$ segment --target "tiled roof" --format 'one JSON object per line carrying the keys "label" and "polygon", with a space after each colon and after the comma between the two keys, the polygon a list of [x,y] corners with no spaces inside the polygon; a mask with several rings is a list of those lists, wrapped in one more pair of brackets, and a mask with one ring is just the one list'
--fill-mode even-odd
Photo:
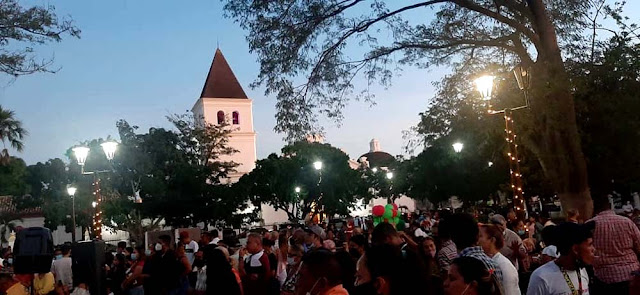
{"label": "tiled roof", "polygon": [[21,218],[31,217],[42,216],[42,207],[29,208],[25,208],[21,210],[17,209],[13,201],[14,196],[0,196],[0,214],[7,214],[16,215]]}
{"label": "tiled roof", "polygon": [[217,49],[201,94],[200,98],[231,98],[246,99],[248,98],[220,50],[221,49]]}

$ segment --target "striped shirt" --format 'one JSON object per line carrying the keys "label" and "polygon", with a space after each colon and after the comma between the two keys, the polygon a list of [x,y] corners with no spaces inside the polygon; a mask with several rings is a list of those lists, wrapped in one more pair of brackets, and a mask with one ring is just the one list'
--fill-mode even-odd
{"label": "striped shirt", "polygon": [[498,266],[496,262],[486,255],[480,246],[476,246],[474,247],[470,247],[466,248],[460,252],[459,257],[471,257],[480,260],[485,266],[485,267],[489,272],[494,274],[499,282],[503,281],[502,271]]}

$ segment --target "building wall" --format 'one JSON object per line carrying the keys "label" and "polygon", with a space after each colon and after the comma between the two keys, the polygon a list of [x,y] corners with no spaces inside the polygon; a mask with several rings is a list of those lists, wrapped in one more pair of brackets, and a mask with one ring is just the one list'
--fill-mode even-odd
{"label": "building wall", "polygon": [[[222,161],[233,161],[239,164],[237,171],[231,178],[232,182],[237,180],[240,176],[253,170],[257,159],[256,150],[256,134],[253,127],[252,100],[248,99],[224,98],[200,98],[193,107],[192,112],[198,118],[203,118],[207,123],[214,124],[218,124],[217,115],[218,111],[224,111],[226,119],[233,131],[229,139],[229,145],[239,151],[232,155],[219,157]],[[232,124],[232,114],[235,110],[239,113],[239,124],[236,125]]]}

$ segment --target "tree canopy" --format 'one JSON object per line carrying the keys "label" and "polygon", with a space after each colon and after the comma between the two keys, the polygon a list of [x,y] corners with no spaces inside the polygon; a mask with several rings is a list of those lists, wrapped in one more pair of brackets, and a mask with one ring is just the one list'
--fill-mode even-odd
{"label": "tree canopy", "polygon": [[[293,144],[282,147],[282,155],[272,154],[265,159],[258,160],[254,170],[240,178],[233,188],[239,195],[247,195],[255,205],[266,204],[273,206],[277,210],[282,210],[287,213],[289,220],[296,221],[304,219],[312,210],[312,204],[321,204],[328,216],[349,214],[349,209],[354,208],[357,199],[366,197],[368,190],[360,171],[352,169],[349,165],[349,157],[342,151],[328,144],[314,143],[300,141]],[[316,170],[313,164],[317,161],[322,161],[322,169]],[[300,188],[299,194],[295,190],[296,186]]]}

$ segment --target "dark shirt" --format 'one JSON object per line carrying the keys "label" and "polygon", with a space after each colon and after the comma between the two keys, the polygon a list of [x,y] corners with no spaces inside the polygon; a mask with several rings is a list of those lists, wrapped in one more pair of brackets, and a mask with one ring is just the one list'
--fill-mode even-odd
{"label": "dark shirt", "polygon": [[149,289],[150,294],[165,294],[167,291],[178,287],[181,274],[184,273],[184,266],[179,262],[175,252],[169,250],[163,255],[162,253],[158,252],[146,262],[143,268],[143,273],[149,275],[149,278],[145,280],[145,295]]}

